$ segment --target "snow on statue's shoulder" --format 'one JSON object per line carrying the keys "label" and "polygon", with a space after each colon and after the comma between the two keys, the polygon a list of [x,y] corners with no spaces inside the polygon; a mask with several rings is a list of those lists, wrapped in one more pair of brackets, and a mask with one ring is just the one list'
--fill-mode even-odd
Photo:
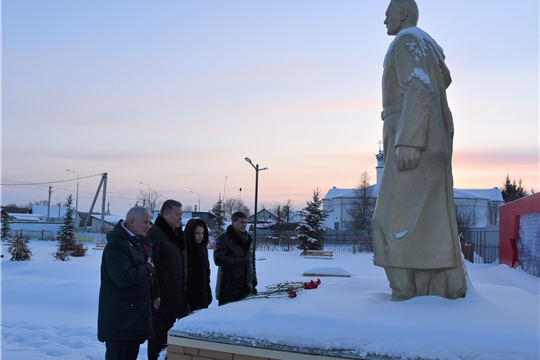
{"label": "snow on statue's shoulder", "polygon": [[313,276],[324,277],[322,276],[331,277],[350,277],[350,274],[346,271],[344,269],[340,268],[320,267],[322,268],[315,268],[308,270],[306,270],[303,274],[303,276]]}
{"label": "snow on statue's shoulder", "polygon": [[[387,61],[395,47],[401,37],[408,35],[413,36],[419,43],[419,45],[424,55],[427,48],[427,44],[429,44],[431,49],[435,52],[436,56],[439,61],[444,61],[444,51],[430,35],[421,29],[415,26],[411,26],[400,30],[393,40],[390,44],[384,59],[383,67],[386,67]],[[411,44],[407,44],[407,46],[411,46]]]}

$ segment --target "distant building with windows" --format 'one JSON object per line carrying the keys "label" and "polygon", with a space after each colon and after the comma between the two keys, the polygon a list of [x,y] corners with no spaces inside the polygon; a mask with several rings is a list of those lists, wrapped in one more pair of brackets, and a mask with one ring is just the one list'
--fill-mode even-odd
{"label": "distant building with windows", "polygon": [[[453,189],[456,206],[459,211],[474,212],[475,223],[474,228],[483,228],[489,225],[498,225],[498,208],[504,203],[501,190],[497,187],[486,189]],[[325,224],[326,227],[333,230],[346,230],[346,223],[350,218],[351,207],[357,197],[357,189],[351,188],[340,188],[334,187],[327,192],[323,200],[323,209],[328,215]],[[377,160],[376,172],[377,176],[376,183],[372,185],[368,188],[372,196],[376,198],[378,193],[380,178],[381,180],[384,164],[384,159],[383,152],[379,149],[379,153],[375,155]]]}

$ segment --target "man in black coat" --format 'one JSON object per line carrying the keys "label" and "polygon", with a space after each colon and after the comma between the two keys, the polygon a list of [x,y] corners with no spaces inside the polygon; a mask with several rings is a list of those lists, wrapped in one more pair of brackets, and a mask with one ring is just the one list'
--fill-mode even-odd
{"label": "man in black coat", "polygon": [[138,356],[140,344],[151,337],[153,333],[151,303],[151,282],[155,272],[150,253],[149,245],[144,237],[151,225],[152,216],[149,210],[143,207],[134,207],[128,211],[125,221],[118,222],[113,230],[107,234],[107,244],[103,252],[101,267],[101,281],[99,297],[98,322],[98,340],[106,343],[105,360],[135,360]]}
{"label": "man in black coat", "polygon": [[232,224],[228,226],[226,232],[222,233],[216,240],[214,251],[214,261],[218,269],[216,289],[216,297],[219,301],[220,306],[230,302],[241,300],[249,294],[253,294],[257,293],[256,287],[257,281],[253,266],[253,251],[252,244],[253,240],[246,230],[247,224],[247,216],[241,212],[236,212],[231,216]]}
{"label": "man in black coat", "polygon": [[184,234],[182,230],[182,204],[175,200],[168,200],[163,203],[160,213],[155,222],[146,235],[152,243],[153,256],[155,268],[157,273],[153,288],[153,306],[155,335],[148,341],[148,360],[155,360],[159,357],[159,353],[164,349],[167,343],[167,334],[177,319],[184,317],[191,312],[187,300],[187,258]]}

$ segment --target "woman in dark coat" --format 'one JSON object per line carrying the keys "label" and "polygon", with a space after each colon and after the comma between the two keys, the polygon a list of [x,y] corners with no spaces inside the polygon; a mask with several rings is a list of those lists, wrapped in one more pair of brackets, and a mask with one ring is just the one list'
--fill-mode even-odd
{"label": "woman in dark coat", "polygon": [[188,221],[185,227],[185,232],[188,263],[187,296],[187,300],[191,310],[195,310],[199,309],[208,308],[213,299],[210,284],[210,270],[207,247],[209,239],[208,228],[205,222],[201,219],[196,218]]}

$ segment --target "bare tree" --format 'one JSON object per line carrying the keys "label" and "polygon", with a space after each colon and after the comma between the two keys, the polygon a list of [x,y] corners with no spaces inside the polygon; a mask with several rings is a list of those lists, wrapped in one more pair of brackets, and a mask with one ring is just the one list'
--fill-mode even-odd
{"label": "bare tree", "polygon": [[456,205],[456,215],[458,231],[458,234],[462,235],[468,230],[477,226],[482,219],[478,215],[474,206],[470,205]]}
{"label": "bare tree", "polygon": [[185,211],[192,212],[193,210],[193,205],[191,204],[187,204],[183,205],[183,211]]}
{"label": "bare tree", "polygon": [[294,211],[291,203],[291,199],[288,199],[285,203],[275,202],[271,209],[278,217],[280,221],[286,223],[290,222],[290,217],[292,212]]}
{"label": "bare tree", "polygon": [[225,218],[230,219],[233,213],[240,211],[244,213],[248,216],[250,216],[250,210],[245,204],[243,199],[237,198],[229,198],[224,201],[224,208]]}
{"label": "bare tree", "polygon": [[355,190],[355,197],[351,200],[351,205],[347,210],[349,217],[344,223],[346,229],[352,231],[359,239],[359,251],[365,251],[369,252],[373,251],[373,229],[372,220],[376,202],[376,198],[373,193],[373,190],[369,182],[370,178],[367,172],[365,170],[360,177],[360,181]]}
{"label": "bare tree", "polygon": [[492,225],[497,225],[499,222],[499,208],[501,204],[499,201],[489,201],[487,205],[487,219],[489,224]]}
{"label": "bare tree", "polygon": [[153,190],[149,192],[141,190],[139,190],[139,194],[137,200],[139,200],[143,202],[143,206],[148,208],[149,210],[153,212],[154,211],[159,210],[163,202],[164,201],[159,199],[163,196],[158,191],[154,190]]}
{"label": "bare tree", "polygon": [[275,202],[271,210],[277,215],[277,219],[276,223],[273,227],[273,235],[279,240],[279,244],[281,244],[283,240],[288,240],[291,238],[283,235],[285,230],[290,226],[290,216],[293,209],[289,198],[286,203]]}

